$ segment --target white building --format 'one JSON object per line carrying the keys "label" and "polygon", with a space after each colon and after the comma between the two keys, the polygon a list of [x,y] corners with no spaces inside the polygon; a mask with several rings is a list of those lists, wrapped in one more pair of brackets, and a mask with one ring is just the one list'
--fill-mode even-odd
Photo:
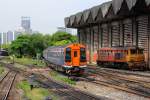
{"label": "white building", "polygon": [[64,32],[69,33],[74,35],[77,34],[77,30],[75,29],[62,27],[58,27],[57,30],[57,32]]}

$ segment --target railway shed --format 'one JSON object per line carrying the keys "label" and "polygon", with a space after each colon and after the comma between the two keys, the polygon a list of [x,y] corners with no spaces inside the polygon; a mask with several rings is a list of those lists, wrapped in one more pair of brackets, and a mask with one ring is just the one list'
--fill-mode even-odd
{"label": "railway shed", "polygon": [[97,6],[91,8],[65,18],[65,23],[66,27],[71,28],[75,28],[78,30],[78,34],[79,42],[86,45],[88,55],[87,57],[90,63],[96,62],[97,55],[97,51],[99,48],[106,47],[118,47],[133,46],[140,47],[144,49],[145,57],[145,59],[147,63],[147,67],[149,67],[150,68],[150,21],[150,0],[111,0],[113,1],[106,2]]}

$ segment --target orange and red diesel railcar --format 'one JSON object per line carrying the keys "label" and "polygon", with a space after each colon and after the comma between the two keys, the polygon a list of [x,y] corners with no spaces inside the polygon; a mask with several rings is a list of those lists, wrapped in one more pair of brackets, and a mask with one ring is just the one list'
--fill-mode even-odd
{"label": "orange and red diesel railcar", "polygon": [[45,50],[44,49],[43,55],[44,59],[49,62],[50,67],[54,68],[55,70],[62,71],[68,74],[80,73],[81,74],[83,73],[84,69],[85,68],[87,64],[86,55],[86,49],[84,45],[76,43],[72,44],[71,44],[63,46],[54,46],[50,47]]}

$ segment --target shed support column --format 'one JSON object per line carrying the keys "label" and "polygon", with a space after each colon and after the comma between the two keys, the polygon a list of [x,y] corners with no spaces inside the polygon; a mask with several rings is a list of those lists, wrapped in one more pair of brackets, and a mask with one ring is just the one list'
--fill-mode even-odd
{"label": "shed support column", "polygon": [[120,29],[119,27],[120,35],[120,46],[124,46],[124,29],[123,22],[122,21],[118,22],[121,23],[119,25]]}
{"label": "shed support column", "polygon": [[92,32],[92,27],[90,25],[89,29],[90,27],[90,48],[89,53],[90,51],[89,55],[90,53],[89,58],[89,62],[91,65],[92,61],[92,35],[93,37]]}
{"label": "shed support column", "polygon": [[84,37],[84,45],[86,45],[87,37],[86,29],[84,27],[83,31],[84,35],[83,39]]}
{"label": "shed support column", "polygon": [[98,48],[99,50],[102,46],[102,41],[101,43],[102,39],[102,34],[101,36],[102,32],[100,24],[98,27],[98,36],[99,34],[98,38],[99,36],[98,41]]}
{"label": "shed support column", "polygon": [[147,31],[148,35],[148,67],[150,70],[150,14],[148,17],[148,31],[147,29],[148,33]]}
{"label": "shed support column", "polygon": [[132,32],[133,36],[132,38],[134,39],[132,39],[133,43],[133,47],[134,46],[138,47],[138,32],[136,31],[138,31],[137,27],[137,23],[136,18],[133,18],[132,23],[132,30],[133,34]]}
{"label": "shed support column", "polygon": [[108,33],[109,39],[108,37],[109,41],[108,39],[109,45],[109,47],[112,47],[112,31],[111,26],[112,25],[108,24]]}
{"label": "shed support column", "polygon": [[80,29],[78,29],[77,32],[78,42],[80,43],[81,42],[80,39]]}

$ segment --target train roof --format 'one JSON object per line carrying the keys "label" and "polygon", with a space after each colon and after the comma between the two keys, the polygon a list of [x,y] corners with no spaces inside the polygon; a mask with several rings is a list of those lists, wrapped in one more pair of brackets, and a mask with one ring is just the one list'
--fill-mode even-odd
{"label": "train roof", "polygon": [[59,46],[51,46],[46,49],[51,49],[60,48],[64,48],[70,45],[71,44],[65,44],[67,45]]}
{"label": "train roof", "polygon": [[98,49],[101,50],[122,50],[135,49],[142,49],[144,48],[136,47],[105,47]]}
{"label": "train roof", "polygon": [[[44,52],[52,49],[61,49],[65,48],[74,44],[80,44],[78,43],[71,43],[61,46],[51,46],[44,50]],[[80,45],[82,45],[81,43]]]}

